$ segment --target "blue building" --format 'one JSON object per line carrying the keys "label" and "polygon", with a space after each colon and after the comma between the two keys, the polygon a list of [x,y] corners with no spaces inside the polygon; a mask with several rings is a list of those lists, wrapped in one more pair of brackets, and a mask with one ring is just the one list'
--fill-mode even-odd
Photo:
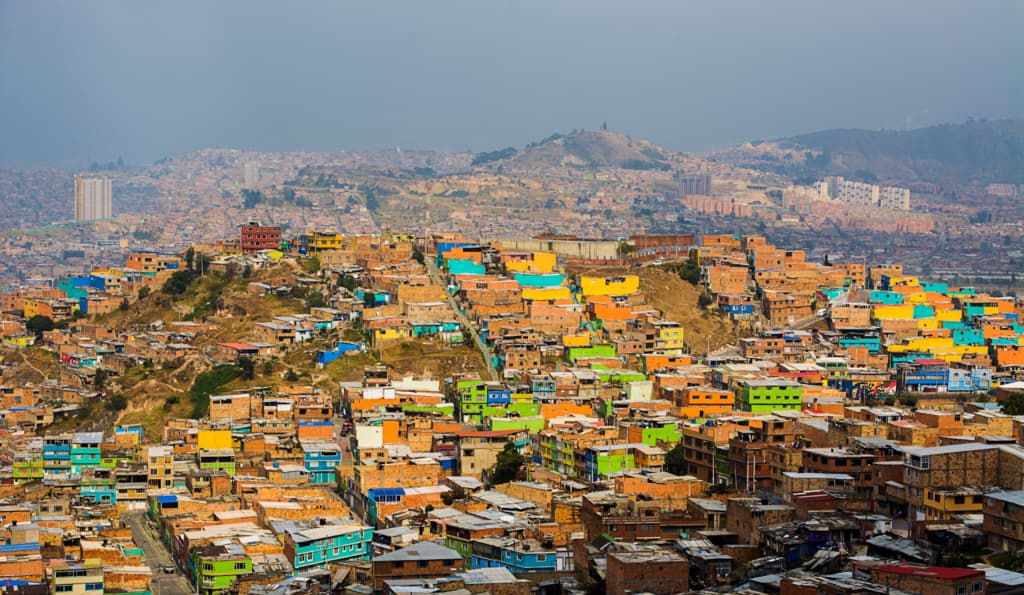
{"label": "blue building", "polygon": [[522,540],[511,537],[484,537],[471,540],[472,551],[471,564],[472,569],[503,567],[516,575],[536,573],[549,573],[569,571],[573,569],[572,559],[567,549],[557,550],[545,548],[541,543],[535,540]]}
{"label": "blue building", "polygon": [[365,346],[363,343],[343,342],[338,342],[333,350],[319,350],[316,357],[317,365],[323,366],[338,359],[344,354],[361,350],[365,350]]}
{"label": "blue building", "polygon": [[509,389],[503,385],[494,386],[488,385],[487,388],[486,399],[486,403],[488,406],[501,405],[507,405],[511,399],[511,393]]}
{"label": "blue building", "polygon": [[372,550],[371,544],[373,531],[369,526],[353,525],[328,525],[299,530],[291,530],[286,533],[284,547],[286,555],[297,573],[319,568],[326,568],[329,563],[347,560],[369,560]]}
{"label": "blue building", "polygon": [[73,438],[69,433],[59,435],[47,435],[43,440],[43,447],[42,454],[43,458],[44,478],[67,478],[71,472],[71,445]]}
{"label": "blue building", "polygon": [[950,368],[946,361],[939,359],[918,358],[918,359],[899,365],[897,372],[897,381],[900,391],[921,392],[942,392],[948,389],[950,380],[949,375]]}
{"label": "blue building", "polygon": [[335,484],[336,469],[341,463],[341,450],[337,443],[313,440],[304,440],[300,442],[304,457],[304,465],[309,473],[310,482],[316,484]]}

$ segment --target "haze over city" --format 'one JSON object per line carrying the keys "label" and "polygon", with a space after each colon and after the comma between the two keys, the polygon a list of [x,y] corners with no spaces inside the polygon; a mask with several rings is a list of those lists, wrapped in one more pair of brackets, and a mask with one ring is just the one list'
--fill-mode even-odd
{"label": "haze over city", "polygon": [[940,123],[1019,115],[1024,99],[1020,2],[679,2],[671,0],[644,2],[306,2],[296,6],[275,2],[13,2],[0,3],[0,166],[77,166],[117,158],[141,165],[175,153],[212,146],[268,151],[403,148],[435,148],[478,152],[527,143],[557,131],[607,126],[672,150],[700,152],[745,141],[843,127],[903,129]]}

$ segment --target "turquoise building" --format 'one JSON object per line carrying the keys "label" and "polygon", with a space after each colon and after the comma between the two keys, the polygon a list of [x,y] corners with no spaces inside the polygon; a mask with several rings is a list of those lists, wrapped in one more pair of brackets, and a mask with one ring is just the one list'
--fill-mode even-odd
{"label": "turquoise building", "polygon": [[446,263],[448,270],[452,275],[469,274],[482,275],[487,272],[483,264],[478,264],[472,260],[454,259],[446,259]]}
{"label": "turquoise building", "polygon": [[371,544],[373,532],[371,527],[359,525],[328,525],[301,530],[287,532],[285,540],[285,554],[292,563],[297,573],[316,568],[325,568],[329,563],[347,560],[369,560],[372,552]]}
{"label": "turquoise building", "polygon": [[542,274],[520,273],[515,273],[514,278],[523,287],[534,287],[538,288],[557,287],[564,285],[565,281],[564,275],[556,273]]}
{"label": "turquoise building", "polygon": [[336,480],[336,469],[341,463],[341,448],[335,443],[325,441],[305,440],[300,442],[304,457],[304,465],[308,472],[310,482],[316,484],[334,484]]}
{"label": "turquoise building", "polygon": [[74,434],[71,445],[70,455],[71,471],[74,474],[80,474],[86,469],[100,467],[101,461],[101,445],[103,438],[103,432],[80,432]]}

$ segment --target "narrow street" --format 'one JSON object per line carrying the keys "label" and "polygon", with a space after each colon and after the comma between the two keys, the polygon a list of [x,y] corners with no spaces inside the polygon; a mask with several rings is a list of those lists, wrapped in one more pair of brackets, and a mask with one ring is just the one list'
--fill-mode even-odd
{"label": "narrow street", "polygon": [[[153,536],[142,512],[125,512],[121,516],[131,529],[135,541],[143,550],[146,562],[152,571],[152,595],[188,595],[193,592],[182,574],[180,569],[175,566],[168,552],[162,543]],[[163,572],[161,566],[174,566],[176,571],[172,574]]]}
{"label": "narrow street", "polygon": [[463,328],[469,332],[484,358],[491,380],[495,381],[499,381],[499,374],[494,366],[490,349],[479,335],[475,327],[462,312],[454,298],[448,293],[447,285],[443,280],[433,260],[428,257],[424,261],[429,274],[434,282],[441,286],[445,293],[447,301],[454,312]]}

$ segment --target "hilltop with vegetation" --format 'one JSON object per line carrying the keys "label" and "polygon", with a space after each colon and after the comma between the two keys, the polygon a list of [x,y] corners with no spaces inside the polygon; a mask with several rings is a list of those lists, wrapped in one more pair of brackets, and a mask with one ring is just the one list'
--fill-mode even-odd
{"label": "hilltop with vegetation", "polygon": [[947,124],[905,131],[845,129],[834,129],[769,141],[754,141],[713,153],[711,159],[791,176],[816,179],[826,175],[846,175],[869,181],[924,182],[945,184],[998,183],[1024,183],[1024,118],[988,121],[972,119],[962,124]]}
{"label": "hilltop with vegetation", "polygon": [[635,139],[623,134],[600,129],[596,130],[575,130],[567,134],[555,134],[527,146],[521,150],[509,147],[495,151],[477,154],[474,158],[473,165],[485,165],[492,164],[520,169],[542,169],[556,167],[565,167],[581,169],[618,168],[629,170],[668,170],[673,168],[674,155],[648,141]]}

